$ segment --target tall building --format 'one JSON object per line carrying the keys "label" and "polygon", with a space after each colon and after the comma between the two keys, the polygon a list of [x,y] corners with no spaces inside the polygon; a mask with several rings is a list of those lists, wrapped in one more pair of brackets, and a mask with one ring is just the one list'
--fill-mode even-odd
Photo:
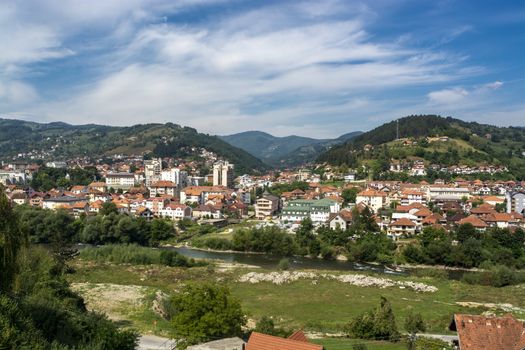
{"label": "tall building", "polygon": [[234,165],[226,161],[217,161],[213,166],[213,186],[219,186],[232,187],[233,183],[234,176],[233,171]]}
{"label": "tall building", "polygon": [[515,191],[511,192],[507,192],[506,195],[507,209],[507,213],[516,212],[521,214],[525,214],[525,192],[518,191]]}
{"label": "tall building", "polygon": [[161,180],[162,168],[162,159],[160,158],[152,158],[154,159],[144,161],[144,166],[145,178],[146,186],[150,186],[153,182],[156,182]]}

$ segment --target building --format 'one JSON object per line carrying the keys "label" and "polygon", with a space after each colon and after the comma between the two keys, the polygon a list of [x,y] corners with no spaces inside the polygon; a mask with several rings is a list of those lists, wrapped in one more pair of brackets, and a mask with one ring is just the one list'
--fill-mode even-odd
{"label": "building", "polygon": [[4,171],[0,170],[0,184],[6,185],[13,184],[25,183],[26,181],[26,176],[25,172],[21,171]]}
{"label": "building", "polygon": [[298,331],[287,338],[278,337],[256,332],[252,332],[244,350],[322,350],[324,346],[310,343],[302,331]]}
{"label": "building", "polygon": [[52,162],[47,162],[45,165],[50,168],[67,168],[67,163],[62,161],[50,161]]}
{"label": "building", "polygon": [[135,185],[135,177],[133,173],[120,172],[118,173],[110,173],[106,174],[106,184],[107,188],[120,189],[129,189]]}
{"label": "building", "polygon": [[468,188],[462,187],[451,187],[433,186],[429,186],[427,192],[427,199],[433,201],[441,201],[460,200],[464,198],[470,199],[470,192]]}
{"label": "building", "polygon": [[389,224],[388,229],[388,234],[393,237],[408,236],[414,235],[416,232],[416,227],[417,227],[416,223],[412,221],[407,218],[401,218]]}
{"label": "building", "polygon": [[277,196],[272,195],[266,191],[261,198],[257,199],[255,205],[255,215],[257,219],[262,220],[268,217],[272,217],[279,210],[280,204],[280,200]]}
{"label": "building", "polygon": [[378,191],[373,189],[368,189],[358,193],[356,197],[356,204],[362,203],[369,207],[372,211],[376,212],[387,204],[387,193],[382,191]]}
{"label": "building", "polygon": [[187,186],[188,184],[188,176],[186,171],[182,171],[178,168],[169,168],[171,169],[166,169],[161,171],[161,181],[170,181],[176,184],[179,189]]}
{"label": "building", "polygon": [[521,350],[525,349],[525,323],[516,319],[511,314],[501,317],[490,317],[479,315],[473,315],[455,314],[449,328],[452,331],[456,331],[459,339],[455,341],[455,345],[458,350]]}
{"label": "building", "polygon": [[175,221],[186,219],[191,219],[192,215],[192,208],[183,204],[169,204],[159,211],[160,217],[168,219]]}
{"label": "building", "polygon": [[506,194],[507,208],[507,213],[516,212],[521,214],[525,214],[525,192],[507,192]]}
{"label": "building", "polygon": [[233,183],[234,177],[233,171],[234,165],[226,161],[217,161],[213,166],[213,185],[216,186],[232,187]]}
{"label": "building", "polygon": [[340,204],[336,201],[325,198],[318,200],[296,200],[288,202],[286,206],[282,211],[281,220],[293,222],[299,222],[308,217],[316,224],[327,223],[330,217],[330,214],[340,212]]}
{"label": "building", "polygon": [[45,209],[49,209],[54,210],[67,206],[72,206],[77,203],[83,202],[87,199],[83,198],[76,197],[70,196],[61,196],[59,197],[50,197],[43,200],[43,205],[41,206]]}
{"label": "building", "polygon": [[344,209],[339,212],[340,213],[331,214],[329,220],[329,225],[330,229],[334,230],[338,229],[345,230],[351,225],[352,221],[352,213],[350,210]]}
{"label": "building", "polygon": [[163,195],[167,195],[175,197],[177,194],[178,196],[177,189],[177,184],[171,181],[156,181],[149,186],[150,194],[151,197],[161,196]]}
{"label": "building", "polygon": [[146,186],[150,186],[153,182],[159,181],[161,180],[162,168],[162,160],[159,158],[154,158],[150,160],[144,160],[144,168],[145,180]]}

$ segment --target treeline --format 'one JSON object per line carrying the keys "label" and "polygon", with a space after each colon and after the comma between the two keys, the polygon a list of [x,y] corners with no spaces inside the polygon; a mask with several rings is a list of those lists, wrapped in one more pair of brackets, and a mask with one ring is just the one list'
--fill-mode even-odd
{"label": "treeline", "polygon": [[442,265],[468,268],[479,267],[487,267],[495,265],[503,265],[515,268],[525,268],[525,233],[521,228],[513,231],[508,229],[494,228],[489,229],[485,232],[479,232],[470,224],[459,225],[456,230],[447,233],[444,229],[428,227],[417,237],[417,242],[406,246],[402,253],[408,262],[432,265]]}
{"label": "treeline", "polygon": [[205,266],[206,262],[196,262],[194,259],[186,257],[173,250],[166,250],[154,249],[133,245],[121,244],[115,245],[112,244],[99,247],[88,247],[80,251],[80,258],[87,260],[91,260],[101,262],[109,262],[117,264],[151,265],[154,264],[175,267],[184,267]]}
{"label": "treeline", "polygon": [[51,211],[27,206],[17,206],[15,209],[20,221],[20,228],[32,243],[52,243],[60,240],[68,243],[103,244],[135,244],[147,246],[157,246],[159,242],[173,236],[175,232],[173,225],[168,221],[160,219],[147,220],[143,218],[137,218],[118,213],[115,206],[110,203],[106,203],[97,216],[85,216],[75,219],[64,210]]}
{"label": "treeline", "polygon": [[121,330],[103,315],[88,311],[82,298],[71,290],[64,276],[67,269],[67,260],[65,251],[59,249],[50,251],[40,248],[27,245],[27,238],[19,226],[19,218],[8,202],[4,192],[0,185],[0,349],[117,349],[127,350],[136,349],[138,334],[129,330]]}
{"label": "treeline", "polygon": [[35,191],[48,191],[54,188],[68,188],[74,185],[87,185],[92,182],[101,178],[100,175],[95,167],[78,168],[66,169],[42,167],[35,173],[34,172],[30,185]]}
{"label": "treeline", "polygon": [[371,212],[367,209],[362,212],[354,210],[353,215],[353,224],[346,230],[337,229],[333,230],[326,226],[322,226],[316,229],[309,218],[304,220],[294,234],[290,234],[285,230],[275,226],[248,229],[235,231],[231,240],[215,237],[195,237],[191,242],[193,246],[213,249],[252,252],[258,252],[286,256],[298,255],[303,256],[321,257],[328,260],[335,259],[339,254],[346,255],[350,261],[373,262],[379,262],[389,264],[394,262],[396,249],[395,243],[384,234],[379,231]]}

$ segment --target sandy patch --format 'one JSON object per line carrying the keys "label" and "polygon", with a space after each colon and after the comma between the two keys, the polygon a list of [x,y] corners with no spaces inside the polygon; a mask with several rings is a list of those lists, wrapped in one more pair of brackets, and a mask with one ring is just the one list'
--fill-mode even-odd
{"label": "sandy patch", "polygon": [[104,283],[74,283],[70,286],[83,297],[89,310],[105,313],[111,320],[122,320],[126,318],[123,314],[129,311],[132,311],[142,306],[144,297],[148,290],[147,287],[132,285],[102,284]]}

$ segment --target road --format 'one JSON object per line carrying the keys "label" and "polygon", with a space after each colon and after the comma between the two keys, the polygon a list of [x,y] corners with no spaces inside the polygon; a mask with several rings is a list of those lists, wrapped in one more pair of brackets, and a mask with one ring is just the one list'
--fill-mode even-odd
{"label": "road", "polygon": [[420,333],[416,336],[423,337],[437,339],[450,343],[455,340],[458,340],[458,336],[456,335],[449,335],[431,334],[426,334]]}
{"label": "road", "polygon": [[139,344],[137,350],[170,350],[174,349],[175,345],[175,341],[170,339],[152,335],[142,335],[139,339]]}

